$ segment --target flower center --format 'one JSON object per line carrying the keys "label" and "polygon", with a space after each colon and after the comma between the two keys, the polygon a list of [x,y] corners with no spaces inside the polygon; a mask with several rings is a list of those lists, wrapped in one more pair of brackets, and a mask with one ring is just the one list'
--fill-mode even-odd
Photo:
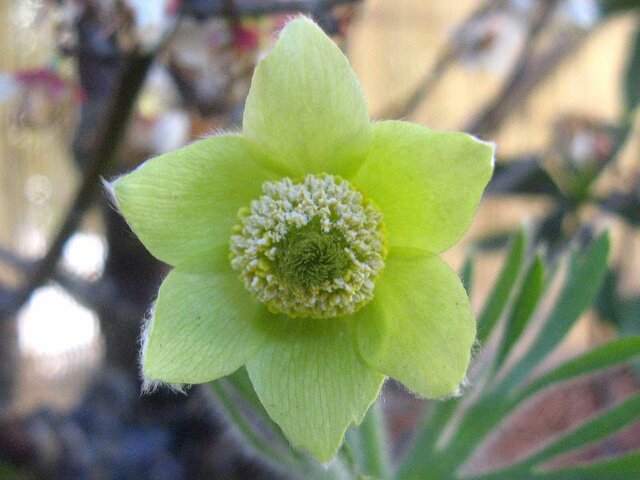
{"label": "flower center", "polygon": [[265,182],[262,187],[263,195],[238,212],[239,223],[234,227],[230,242],[231,264],[253,296],[266,304],[270,311],[296,317],[327,318],[354,313],[372,299],[376,280],[383,268],[386,254],[382,213],[346,180],[335,175],[308,175],[299,183],[287,178],[274,182]]}

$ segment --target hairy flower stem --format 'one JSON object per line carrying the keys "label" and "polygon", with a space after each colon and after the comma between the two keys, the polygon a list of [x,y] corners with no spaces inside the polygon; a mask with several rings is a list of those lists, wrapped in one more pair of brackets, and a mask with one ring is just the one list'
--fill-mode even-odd
{"label": "hairy flower stem", "polygon": [[244,441],[248,445],[260,455],[265,460],[274,465],[278,465],[282,467],[288,466],[295,470],[299,470],[299,467],[291,456],[277,448],[265,438],[259,434],[247,418],[243,415],[238,407],[238,403],[233,400],[225,388],[222,380],[210,383],[213,392],[229,421],[233,424]]}
{"label": "hairy flower stem", "polygon": [[[221,379],[210,383],[212,391],[229,422],[233,424],[245,444],[261,457],[267,464],[275,468],[285,469],[288,473],[293,473],[294,477],[312,480],[347,480],[356,478],[356,474],[338,454],[329,465],[322,465],[307,455],[290,448],[288,442],[268,417],[251,387],[239,371],[225,379]],[[247,416],[241,407],[244,402],[253,415],[269,429],[269,434],[265,435]],[[277,437],[275,441],[267,436]],[[228,391],[233,389],[233,395]],[[240,397],[240,402],[234,397]]]}
{"label": "hairy flower stem", "polygon": [[351,447],[359,450],[359,454],[362,472],[365,475],[381,480],[392,478],[390,466],[389,451],[389,444],[387,436],[387,430],[381,402],[377,401],[371,408],[361,425],[353,433],[349,438],[349,442]]}

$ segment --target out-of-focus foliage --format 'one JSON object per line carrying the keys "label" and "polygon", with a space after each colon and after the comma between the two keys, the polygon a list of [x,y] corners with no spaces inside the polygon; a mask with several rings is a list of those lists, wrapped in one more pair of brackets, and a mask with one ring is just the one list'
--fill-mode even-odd
{"label": "out-of-focus foliage", "polygon": [[625,103],[626,111],[630,114],[635,110],[640,102],[640,26],[636,31],[635,37],[631,45],[631,54],[625,74]]}
{"label": "out-of-focus foliage", "polygon": [[619,13],[640,8],[640,2],[637,0],[600,0],[603,10],[606,15]]}

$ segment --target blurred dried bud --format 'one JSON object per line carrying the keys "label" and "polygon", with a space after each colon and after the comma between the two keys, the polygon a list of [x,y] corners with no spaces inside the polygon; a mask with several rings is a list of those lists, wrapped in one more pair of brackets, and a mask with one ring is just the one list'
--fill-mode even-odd
{"label": "blurred dried bud", "polygon": [[500,74],[508,71],[515,62],[524,44],[527,33],[527,23],[521,16],[509,12],[496,10],[489,13],[468,23],[456,33],[452,41],[453,48],[460,53],[463,64],[469,68]]}
{"label": "blurred dried bud", "polygon": [[556,182],[565,192],[573,194],[581,194],[591,183],[612,158],[616,144],[616,128],[601,121],[577,115],[568,115],[562,117],[555,122],[554,135],[550,153],[547,157],[546,166]]}

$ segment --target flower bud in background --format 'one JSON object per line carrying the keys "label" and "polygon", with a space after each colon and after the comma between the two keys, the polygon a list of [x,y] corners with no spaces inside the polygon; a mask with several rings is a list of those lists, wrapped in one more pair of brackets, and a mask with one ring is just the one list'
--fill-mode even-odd
{"label": "flower bud in background", "polygon": [[453,48],[460,52],[463,65],[470,69],[481,70],[497,74],[506,73],[516,61],[522,49],[527,33],[527,23],[521,16],[508,11],[495,10],[469,22],[463,29],[457,32],[452,41]]}
{"label": "flower bud in background", "polygon": [[546,161],[545,166],[561,189],[572,196],[581,195],[612,158],[616,142],[616,130],[613,126],[601,121],[583,116],[573,115],[567,115],[558,119],[555,126],[551,149]]}

